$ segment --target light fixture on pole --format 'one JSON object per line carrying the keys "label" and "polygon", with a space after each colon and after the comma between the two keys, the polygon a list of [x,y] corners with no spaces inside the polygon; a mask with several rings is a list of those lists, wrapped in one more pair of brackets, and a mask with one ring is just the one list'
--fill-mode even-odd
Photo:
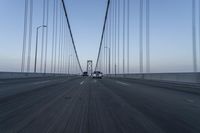
{"label": "light fixture on pole", "polygon": [[41,27],[46,28],[47,26],[46,25],[42,25],[37,27],[36,36],[36,42],[35,55],[35,60],[34,69],[34,73],[36,73],[37,67],[37,58],[38,44],[38,32]]}

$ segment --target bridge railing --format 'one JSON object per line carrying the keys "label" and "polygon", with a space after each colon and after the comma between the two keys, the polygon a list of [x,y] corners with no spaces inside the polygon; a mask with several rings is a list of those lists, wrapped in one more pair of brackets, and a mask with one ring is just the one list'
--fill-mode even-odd
{"label": "bridge railing", "polygon": [[188,73],[151,73],[135,74],[120,74],[114,75],[116,74],[105,75],[105,76],[113,78],[125,78],[134,79],[145,80],[149,80],[166,81],[173,82],[190,83],[198,83],[199,85],[200,81],[200,73],[186,72]]}

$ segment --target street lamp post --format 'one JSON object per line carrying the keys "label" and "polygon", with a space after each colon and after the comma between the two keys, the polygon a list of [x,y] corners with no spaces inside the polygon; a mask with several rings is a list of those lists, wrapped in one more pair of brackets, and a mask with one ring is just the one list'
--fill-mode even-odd
{"label": "street lamp post", "polygon": [[38,44],[38,32],[41,27],[48,27],[44,25],[41,26],[37,27],[36,36],[36,42],[35,55],[35,60],[34,69],[34,73],[36,73],[37,67],[37,58]]}

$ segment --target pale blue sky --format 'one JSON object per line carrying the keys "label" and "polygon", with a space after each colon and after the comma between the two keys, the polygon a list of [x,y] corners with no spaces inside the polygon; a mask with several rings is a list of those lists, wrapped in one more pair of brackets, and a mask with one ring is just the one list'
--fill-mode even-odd
{"label": "pale blue sky", "polygon": [[[151,16],[150,20],[151,24],[151,60],[152,72],[164,72],[187,71],[192,71],[192,32],[191,25],[192,27],[191,14],[191,0],[151,0]],[[83,68],[85,69],[87,60],[92,59],[95,63],[96,59],[101,35],[107,0],[66,0],[66,4],[77,49],[78,54]],[[24,0],[1,0],[0,5],[0,45],[0,71],[19,71],[21,62],[21,54],[23,31]],[[139,29],[138,6],[139,0],[130,0],[131,4],[131,11],[130,32],[131,36],[130,40],[131,72],[138,72],[139,56],[138,50],[139,38]],[[34,0],[36,6],[35,6],[34,30],[41,22],[41,4],[41,0]],[[35,41],[35,29],[33,32],[33,44]],[[199,44],[197,41],[198,56],[199,58]]]}

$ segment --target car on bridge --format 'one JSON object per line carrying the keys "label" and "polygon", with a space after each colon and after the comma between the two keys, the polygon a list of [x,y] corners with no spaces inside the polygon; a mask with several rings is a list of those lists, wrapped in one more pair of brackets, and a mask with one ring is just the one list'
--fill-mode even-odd
{"label": "car on bridge", "polygon": [[88,72],[83,72],[82,76],[84,77],[88,76]]}
{"label": "car on bridge", "polygon": [[100,80],[103,76],[103,73],[99,71],[94,71],[92,75],[92,78],[100,78]]}

